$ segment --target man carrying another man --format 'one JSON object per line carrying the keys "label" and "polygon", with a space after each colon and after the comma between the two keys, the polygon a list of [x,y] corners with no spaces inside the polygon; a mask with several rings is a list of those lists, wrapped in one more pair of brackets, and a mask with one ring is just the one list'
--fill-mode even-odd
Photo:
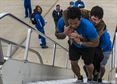
{"label": "man carrying another man", "polygon": [[58,28],[58,32],[57,37],[60,39],[64,39],[67,35],[69,38],[69,58],[71,62],[71,66],[73,71],[78,78],[78,80],[84,81],[83,80],[83,78],[81,74],[80,73],[80,69],[78,63],[79,58],[80,60],[81,55],[83,59],[87,70],[88,72],[88,81],[90,81],[94,78],[92,77],[94,68],[93,63],[93,57],[95,53],[95,47],[98,46],[99,42],[98,34],[95,28],[91,22],[86,19],[82,18],[81,17],[81,13],[79,9],[80,8],[74,7],[69,7],[67,13],[68,22],[69,26],[64,28],[65,23],[64,22],[63,18],[62,18],[59,20],[57,28]]}

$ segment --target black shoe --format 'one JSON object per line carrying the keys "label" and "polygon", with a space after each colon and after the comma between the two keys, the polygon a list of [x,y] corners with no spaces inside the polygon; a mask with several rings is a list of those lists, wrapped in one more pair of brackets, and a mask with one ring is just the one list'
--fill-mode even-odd
{"label": "black shoe", "polygon": [[92,81],[92,79],[87,79],[87,81]]}
{"label": "black shoe", "polygon": [[28,16],[25,16],[25,18],[28,18]]}
{"label": "black shoe", "polygon": [[98,74],[94,74],[93,81],[97,81],[98,79]]}
{"label": "black shoe", "polygon": [[81,74],[78,78],[78,81],[83,82],[83,76]]}
{"label": "black shoe", "polygon": [[6,61],[5,59],[4,62],[0,62],[0,65],[3,65]]}
{"label": "black shoe", "polygon": [[46,46],[42,46],[40,47],[44,49],[49,47],[45,45]]}
{"label": "black shoe", "polygon": [[98,78],[98,82],[101,83],[102,81],[101,77],[99,80]]}
{"label": "black shoe", "polygon": [[87,79],[87,84],[93,84],[92,81],[93,83],[92,79]]}

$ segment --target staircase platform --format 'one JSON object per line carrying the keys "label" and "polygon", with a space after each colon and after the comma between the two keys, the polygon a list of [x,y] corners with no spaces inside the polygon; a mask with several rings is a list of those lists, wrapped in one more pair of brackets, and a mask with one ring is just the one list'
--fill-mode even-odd
{"label": "staircase platform", "polygon": [[91,83],[87,83],[87,79],[85,77],[84,82],[77,81],[77,79],[68,79],[60,80],[56,80],[44,81],[40,81],[28,83],[26,84],[109,84],[111,83],[107,83],[109,82],[104,80],[103,83],[100,83],[93,81]]}

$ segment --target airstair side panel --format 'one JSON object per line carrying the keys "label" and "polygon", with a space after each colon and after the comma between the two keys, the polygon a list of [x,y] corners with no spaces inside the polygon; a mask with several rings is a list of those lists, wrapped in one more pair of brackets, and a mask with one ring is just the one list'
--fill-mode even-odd
{"label": "airstair side panel", "polygon": [[26,62],[17,60],[9,59],[9,61],[8,59],[4,65],[3,64],[2,71],[2,76],[3,84],[26,84],[28,82],[42,81],[47,80],[53,80],[64,79],[73,78],[74,76],[73,72],[71,70],[67,69],[60,68],[58,67],[54,67],[46,65],[44,65],[33,63]]}

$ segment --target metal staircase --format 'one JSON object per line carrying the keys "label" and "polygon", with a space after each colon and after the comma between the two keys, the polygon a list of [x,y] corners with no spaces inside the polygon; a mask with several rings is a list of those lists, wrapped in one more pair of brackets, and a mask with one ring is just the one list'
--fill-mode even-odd
{"label": "metal staircase", "polygon": [[[66,67],[63,67],[55,66],[56,50],[56,46],[58,46],[64,50],[64,51],[68,52],[68,50],[58,43],[47,36],[43,35],[41,32],[37,31],[36,30],[36,29],[27,24],[13,15],[9,13],[3,13],[1,14],[0,15],[0,20],[7,16],[9,16],[18,21],[24,25],[27,26],[28,33],[27,34],[25,42],[25,46],[16,43],[8,40],[1,37],[0,38],[0,45],[2,46],[1,42],[4,42],[8,44],[7,55],[8,60],[5,63],[2,67],[0,80],[0,84],[98,84],[97,82],[89,83],[86,82],[86,79],[84,79],[84,83],[83,83],[76,81],[76,78],[74,78],[74,75],[72,71],[67,67],[68,63],[66,63]],[[29,49],[31,35],[32,31],[36,32],[52,42],[53,42],[54,46],[53,53],[52,64],[50,65],[43,64],[43,61],[39,52],[37,52],[34,50],[30,48]],[[111,63],[111,69],[109,73],[108,80],[109,81],[103,81],[103,83],[101,84],[112,84],[116,83],[117,78],[115,74],[117,74],[117,56],[116,58],[117,50],[117,35],[115,31],[115,37],[113,45],[113,53]],[[24,59],[22,60],[14,59],[12,58],[13,54],[12,53],[12,46],[14,45],[21,48],[25,49],[24,55]],[[29,56],[28,52],[30,51],[36,54],[38,57],[40,61],[40,63],[36,63],[28,61],[28,56]],[[0,50],[1,54],[3,52],[2,47]]]}

